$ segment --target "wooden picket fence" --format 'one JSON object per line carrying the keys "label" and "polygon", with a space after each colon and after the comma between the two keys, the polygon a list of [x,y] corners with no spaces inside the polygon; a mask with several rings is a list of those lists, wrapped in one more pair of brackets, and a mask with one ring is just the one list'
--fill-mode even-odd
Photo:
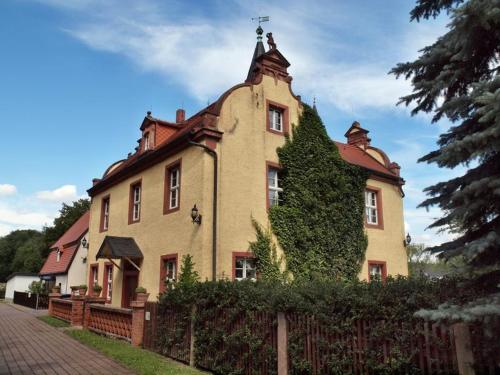
{"label": "wooden picket fence", "polygon": [[13,303],[34,309],[40,310],[44,309],[48,309],[48,296],[46,295],[26,292],[14,291]]}
{"label": "wooden picket fence", "polygon": [[[289,373],[327,374],[331,372],[332,365],[339,365],[344,373],[359,374],[368,374],[378,364],[390,367],[401,360],[406,361],[407,368],[419,370],[421,374],[459,374],[459,368],[453,327],[447,325],[416,320],[409,322],[394,322],[358,320],[347,329],[325,324],[315,317],[297,313],[290,313],[285,315],[286,346],[288,355],[287,362]],[[171,310],[160,316],[157,302],[147,302],[146,307],[146,318],[144,326],[144,347],[180,361],[208,370],[213,370],[214,360],[220,367],[221,361],[226,361],[228,366],[241,370],[241,374],[276,374],[278,366],[277,356],[269,356],[269,348],[278,353],[278,327],[276,315],[265,312],[247,312],[235,319],[230,310],[218,310],[211,319],[203,322],[197,322],[195,332],[185,323],[185,316]],[[227,340],[233,333],[243,327],[257,333],[263,338],[261,352],[249,352],[248,348]],[[478,348],[474,353],[474,363],[483,369],[480,373],[496,374],[498,370],[498,355],[486,356]],[[213,346],[200,352],[196,345],[196,329],[201,329],[206,333],[212,331],[223,332],[225,340],[214,342]],[[182,318],[183,339],[166,351],[158,345],[158,336],[174,337]],[[471,343],[480,349],[484,333],[482,329],[470,327]],[[228,358],[221,357],[228,349],[227,345],[236,345],[229,352]],[[196,354],[192,353],[193,347]]]}

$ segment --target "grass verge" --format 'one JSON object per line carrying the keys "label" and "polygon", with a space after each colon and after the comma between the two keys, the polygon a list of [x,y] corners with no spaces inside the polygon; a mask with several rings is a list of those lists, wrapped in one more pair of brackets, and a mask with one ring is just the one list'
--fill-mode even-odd
{"label": "grass verge", "polygon": [[69,323],[68,323],[65,321],[55,318],[51,316],[40,316],[36,318],[54,327],[58,328],[65,327],[69,327]]}
{"label": "grass verge", "polygon": [[142,375],[154,375],[158,374],[167,375],[197,375],[206,373],[176,362],[160,355],[140,348],[133,347],[128,343],[114,339],[95,334],[87,330],[67,330],[66,333],[85,345],[91,347]]}

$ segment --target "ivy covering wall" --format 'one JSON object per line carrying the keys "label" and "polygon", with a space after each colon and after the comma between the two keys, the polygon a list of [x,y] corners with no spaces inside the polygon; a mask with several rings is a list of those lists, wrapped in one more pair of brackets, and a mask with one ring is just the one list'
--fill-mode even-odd
{"label": "ivy covering wall", "polygon": [[360,271],[367,245],[367,239],[364,230],[364,191],[368,174],[359,167],[349,164],[342,159],[336,145],[330,138],[316,110],[304,104],[303,112],[291,138],[287,138],[285,145],[277,150],[282,169],[283,203],[270,208],[269,215],[272,229],[285,253],[287,267],[295,279],[326,279],[339,280],[356,279]]}

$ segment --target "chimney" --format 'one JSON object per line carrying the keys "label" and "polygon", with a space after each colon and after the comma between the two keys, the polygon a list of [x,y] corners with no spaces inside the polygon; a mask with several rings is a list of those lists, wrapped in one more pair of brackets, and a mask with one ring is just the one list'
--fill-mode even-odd
{"label": "chimney", "polygon": [[92,185],[94,186],[100,182],[101,180],[102,179],[94,178],[92,180]]}
{"label": "chimney", "polygon": [[176,114],[176,123],[180,123],[185,121],[185,110],[183,109],[177,109]]}
{"label": "chimney", "polygon": [[360,126],[359,122],[355,121],[348,130],[345,135],[347,139],[347,143],[350,145],[355,145],[364,149],[370,145],[371,140],[368,136],[369,130],[364,129]]}

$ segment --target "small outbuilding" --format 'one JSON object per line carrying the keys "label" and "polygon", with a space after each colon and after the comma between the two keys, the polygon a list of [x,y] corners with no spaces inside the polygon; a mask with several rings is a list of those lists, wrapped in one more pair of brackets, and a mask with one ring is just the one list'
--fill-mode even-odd
{"label": "small outbuilding", "polygon": [[12,300],[14,297],[14,291],[23,292],[27,292],[29,289],[29,287],[33,281],[39,281],[40,279],[39,275],[35,273],[19,272],[15,272],[7,277],[5,297],[6,300]]}

